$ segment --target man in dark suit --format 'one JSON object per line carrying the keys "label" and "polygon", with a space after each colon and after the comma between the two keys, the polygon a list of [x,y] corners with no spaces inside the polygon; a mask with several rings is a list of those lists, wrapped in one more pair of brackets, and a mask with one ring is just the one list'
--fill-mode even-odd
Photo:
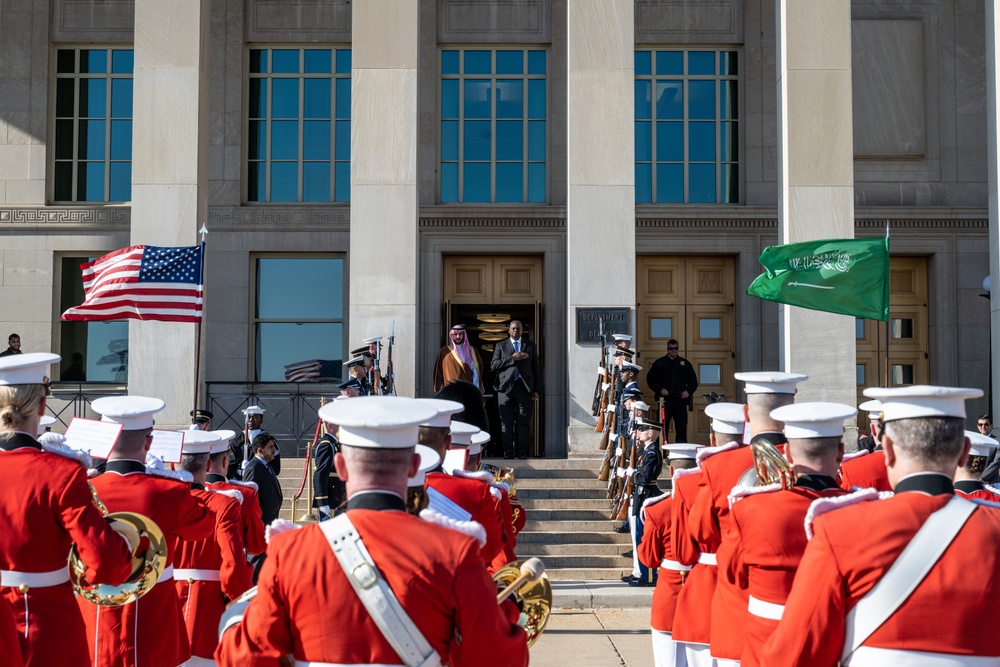
{"label": "man in dark suit", "polygon": [[499,414],[501,419],[504,459],[514,458],[515,419],[517,426],[517,456],[522,459],[527,459],[530,436],[530,425],[533,408],[533,399],[538,399],[541,376],[537,352],[533,343],[522,337],[523,327],[521,321],[513,320],[509,327],[509,338],[499,342],[495,346],[490,368],[496,375],[493,386],[497,393]]}
{"label": "man in dark suit", "polygon": [[264,431],[255,437],[251,443],[251,449],[254,454],[244,471],[244,481],[253,482],[257,484],[263,524],[266,526],[278,518],[283,500],[283,494],[277,477],[270,465],[270,461],[274,459],[277,449],[277,444],[274,437]]}

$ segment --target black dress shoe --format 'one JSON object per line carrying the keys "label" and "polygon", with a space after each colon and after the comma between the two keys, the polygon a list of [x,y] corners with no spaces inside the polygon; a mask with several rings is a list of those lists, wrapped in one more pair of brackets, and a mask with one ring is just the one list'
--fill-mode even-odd
{"label": "black dress shoe", "polygon": [[642,587],[651,587],[655,585],[654,582],[648,582],[640,578],[635,578],[627,583],[629,586]]}
{"label": "black dress shoe", "polygon": [[633,556],[633,552],[634,551],[630,550],[629,551],[622,553],[621,556],[627,558],[632,558]]}
{"label": "black dress shoe", "polygon": [[635,577],[631,575],[621,576],[621,581],[630,585],[635,581],[639,581],[639,578]]}
{"label": "black dress shoe", "polygon": [[502,458],[505,460],[509,460],[514,458],[513,457],[512,455],[504,454]]}
{"label": "black dress shoe", "polygon": [[518,455],[518,459],[526,460],[528,458],[527,454],[520,454],[522,455]]}
{"label": "black dress shoe", "polygon": [[617,526],[614,530],[615,532],[622,534],[631,532],[628,523]]}

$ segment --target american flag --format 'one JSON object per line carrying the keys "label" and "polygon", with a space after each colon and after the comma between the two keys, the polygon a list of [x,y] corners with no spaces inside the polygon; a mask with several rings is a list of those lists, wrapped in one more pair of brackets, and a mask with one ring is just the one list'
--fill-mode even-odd
{"label": "american flag", "polygon": [[284,374],[286,382],[318,382],[322,379],[340,382],[342,371],[342,363],[338,360],[323,360],[315,359],[295,363],[284,366]]}
{"label": "american flag", "polygon": [[61,315],[62,320],[92,321],[130,319],[184,322],[200,322],[202,317],[203,288],[202,283],[203,257],[203,245],[187,247],[161,247],[138,245],[118,250],[81,265],[85,300],[83,304],[69,309]]}

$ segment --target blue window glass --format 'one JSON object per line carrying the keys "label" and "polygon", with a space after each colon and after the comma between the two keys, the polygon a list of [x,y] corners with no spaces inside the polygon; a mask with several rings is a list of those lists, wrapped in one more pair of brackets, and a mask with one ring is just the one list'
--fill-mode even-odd
{"label": "blue window glass", "polygon": [[302,82],[304,87],[303,112],[304,118],[317,119],[331,119],[331,79],[306,79]]}
{"label": "blue window glass", "polygon": [[[103,382],[128,383],[128,320],[100,322],[86,322],[68,321],[59,323],[60,352],[63,358],[62,364],[52,367],[53,378],[66,382]],[[97,258],[85,255],[60,258],[62,269],[58,305],[62,311],[82,303],[84,298],[80,265]]]}
{"label": "blue window glass", "polygon": [[131,200],[131,180],[133,89],[132,71],[134,66],[132,49],[59,49],[56,54],[55,113],[53,156],[53,199],[57,202],[118,202]]}
{"label": "blue window glass", "polygon": [[331,73],[332,65],[332,51],[325,49],[306,49],[304,52],[304,66],[303,71],[306,73]]}
{"label": "blue window glass", "polygon": [[450,49],[441,51],[440,142],[438,170],[440,202],[544,202],[546,198],[547,121],[546,54],[544,50],[525,50],[505,48],[496,50],[478,49]]}
{"label": "blue window glass", "polygon": [[464,166],[464,177],[463,181],[464,201],[469,202],[489,202],[491,197],[491,167],[490,163],[482,163],[466,162]]}
{"label": "blue window glass", "polygon": [[464,74],[492,74],[492,52],[480,50],[469,50],[464,52]]}
{"label": "blue window glass", "polygon": [[635,129],[636,203],[739,203],[739,106],[738,51],[704,50],[676,50],[635,51]]}
{"label": "blue window glass", "polygon": [[248,158],[247,197],[248,202],[348,202],[350,197],[351,72],[352,62],[350,49],[309,48],[305,49],[251,49],[248,86],[247,151]]}

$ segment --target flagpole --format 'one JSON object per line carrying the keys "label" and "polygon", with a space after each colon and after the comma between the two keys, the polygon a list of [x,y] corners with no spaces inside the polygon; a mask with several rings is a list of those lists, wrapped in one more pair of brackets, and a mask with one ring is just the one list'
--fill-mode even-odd
{"label": "flagpole", "polygon": [[203,224],[202,228],[199,231],[201,235],[201,255],[199,284],[201,288],[202,296],[202,304],[201,315],[196,322],[196,341],[194,375],[193,411],[198,411],[199,393],[200,384],[199,379],[200,374],[202,321],[204,317],[204,284],[205,242],[208,231],[207,226]]}
{"label": "flagpole", "polygon": [[[889,353],[891,337],[891,312],[887,314],[885,340],[886,344],[885,349],[885,387],[891,387],[891,369],[889,357]],[[888,247],[889,232],[890,228],[889,221],[887,218],[886,223],[886,231],[887,249]],[[887,285],[886,289],[890,290],[890,296],[891,292],[890,276],[886,276]],[[891,296],[890,297],[890,312],[891,310]]]}

